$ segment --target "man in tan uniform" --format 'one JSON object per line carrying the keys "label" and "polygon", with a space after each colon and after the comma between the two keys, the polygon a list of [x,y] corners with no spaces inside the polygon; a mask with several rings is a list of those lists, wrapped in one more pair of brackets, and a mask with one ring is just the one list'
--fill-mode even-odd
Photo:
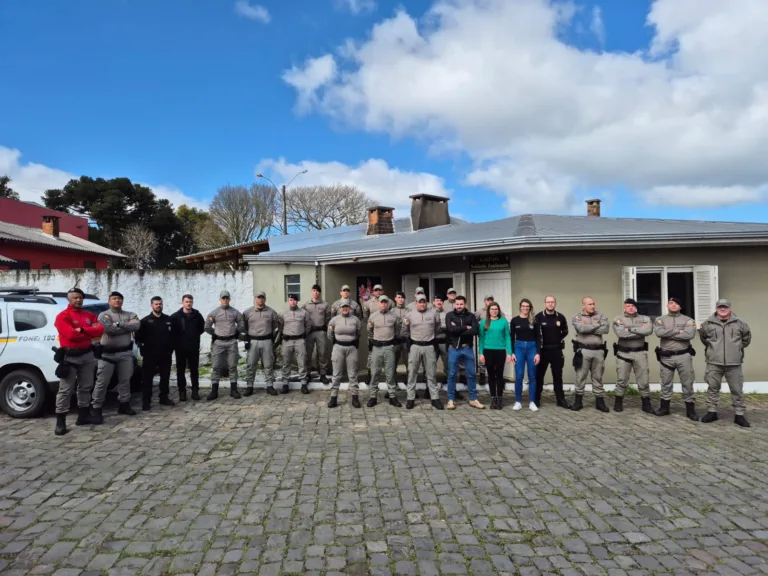
{"label": "man in tan uniform", "polygon": [[306,338],[307,370],[307,386],[311,378],[311,368],[313,355],[316,349],[317,355],[317,364],[320,381],[324,384],[329,383],[326,376],[329,352],[329,341],[326,334],[328,323],[331,318],[331,306],[321,298],[321,287],[315,283],[312,287],[312,298],[303,305],[303,309],[307,312],[310,318],[311,328]]}
{"label": "man in tan uniform", "polygon": [[[438,296],[434,296],[433,303],[435,310],[440,315],[440,327],[436,335],[437,347],[437,354],[442,362],[444,377],[442,384],[447,384],[448,364],[447,355],[446,332],[445,318],[448,312],[444,309],[444,302],[442,298]],[[439,388],[441,383],[438,383],[438,390]]]}
{"label": "man in tan uniform", "polygon": [[603,340],[603,335],[609,333],[610,329],[608,318],[596,309],[595,302],[591,297],[583,297],[582,302],[582,312],[574,316],[571,321],[576,333],[576,338],[573,342],[574,350],[573,364],[576,371],[576,381],[575,400],[571,410],[577,411],[583,409],[583,397],[587,378],[591,375],[592,381],[592,389],[596,399],[596,408],[603,412],[609,412],[609,408],[605,404],[604,398],[603,377],[607,352],[607,347]]}
{"label": "man in tan uniform", "polygon": [[700,340],[705,344],[708,413],[700,420],[705,424],[718,420],[717,412],[722,381],[724,376],[731,391],[732,405],[735,412],[734,423],[742,427],[751,427],[745,416],[746,406],[743,391],[743,372],[742,367],[745,349],[751,342],[751,331],[747,323],[732,313],[730,300],[721,299],[716,302],[716,312],[701,325],[699,332]]}
{"label": "man in tan uniform", "polygon": [[692,341],[696,334],[696,325],[693,319],[680,313],[682,304],[681,300],[675,297],[670,297],[668,304],[668,314],[657,318],[654,324],[654,334],[661,339],[660,346],[655,349],[656,357],[660,364],[661,394],[661,404],[659,409],[654,413],[658,416],[670,415],[670,406],[673,390],[673,380],[676,369],[680,378],[687,416],[691,420],[698,421],[699,419],[695,411],[694,392],[693,386],[695,377],[693,362],[695,351],[692,346]]}
{"label": "man in tan uniform", "polygon": [[452,287],[446,292],[446,299],[443,300],[443,308],[446,313],[453,311],[455,306],[454,303],[457,295],[457,291]]}
{"label": "man in tan uniform", "polygon": [[350,312],[362,320],[363,316],[363,312],[359,304],[351,298],[351,291],[349,285],[342,285],[340,292],[340,298],[336,301],[335,301],[331,307],[331,315],[332,317],[340,314],[340,304],[343,300],[347,300],[350,305]]}
{"label": "man in tan uniform", "polygon": [[349,383],[349,389],[352,394],[352,407],[357,408],[361,407],[358,396],[359,392],[358,377],[358,349],[362,326],[360,320],[350,312],[350,302],[343,299],[340,305],[340,314],[332,318],[328,324],[327,337],[333,343],[332,360],[333,373],[332,378],[332,393],[327,407],[332,408],[338,406],[338,394],[343,373],[346,366]]}
{"label": "man in tan uniform", "polygon": [[[425,291],[423,287],[417,287],[414,296],[414,300],[407,305],[406,307],[409,312],[415,308],[417,303],[420,296],[426,297]],[[432,305],[427,300],[427,309],[432,309]]]}
{"label": "man in tan uniform", "polygon": [[288,300],[289,308],[279,316],[279,325],[282,336],[281,350],[283,386],[282,393],[286,394],[290,392],[289,382],[292,361],[296,361],[297,365],[302,394],[308,394],[307,374],[306,335],[311,331],[311,322],[308,312],[298,306],[298,294],[288,294]]}
{"label": "man in tan uniform", "polygon": [[[395,348],[394,375],[395,381],[397,381],[397,369],[401,362],[406,368],[403,383],[407,385],[408,355],[407,338],[401,337],[396,339]],[[390,311],[394,313],[401,321],[405,318],[409,310],[405,304],[405,294],[401,291],[396,291],[394,306],[390,306]],[[384,396],[388,398],[388,391]]]}
{"label": "man in tan uniform", "polygon": [[642,411],[650,414],[654,413],[650,400],[649,371],[647,353],[648,345],[644,338],[652,334],[653,328],[651,320],[648,316],[638,315],[637,310],[637,303],[634,299],[628,298],[624,301],[624,313],[614,319],[613,326],[614,332],[618,338],[618,342],[613,344],[614,354],[617,360],[617,380],[614,410],[618,412],[623,412],[623,398],[632,372],[634,371],[636,382],[641,395],[642,405]]}
{"label": "man in tan uniform", "polygon": [[[371,298],[365,304],[363,307],[363,323],[367,323],[372,312],[378,311],[378,300],[383,292],[383,285],[378,284],[373,287]],[[366,385],[370,384],[371,362],[371,355],[368,354],[366,362],[366,368],[367,372],[366,381]]]}
{"label": "man in tan uniform", "polygon": [[394,376],[395,348],[395,340],[401,337],[402,320],[389,310],[390,302],[389,298],[383,295],[379,299],[379,310],[371,315],[367,323],[368,347],[369,351],[372,355],[371,367],[372,371],[369,400],[367,406],[374,407],[377,403],[378,386],[382,375],[386,380],[388,388],[390,405],[397,407],[402,407],[396,396],[396,385]]}
{"label": "man in tan uniform", "polygon": [[439,389],[436,379],[436,336],[440,329],[440,314],[433,308],[428,310],[426,297],[422,294],[417,299],[415,309],[407,313],[403,321],[401,336],[407,339],[409,348],[409,358],[406,409],[413,409],[415,405],[417,374],[422,364],[426,375],[426,381],[433,407],[439,410],[444,409],[439,398]]}

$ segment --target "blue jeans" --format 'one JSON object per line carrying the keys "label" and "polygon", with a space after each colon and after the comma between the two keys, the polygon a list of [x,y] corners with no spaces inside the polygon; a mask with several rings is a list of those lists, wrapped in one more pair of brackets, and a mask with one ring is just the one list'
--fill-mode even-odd
{"label": "blue jeans", "polygon": [[477,400],[476,374],[475,365],[475,356],[472,347],[456,348],[449,346],[447,351],[448,355],[448,398],[451,402],[455,400],[456,386],[456,381],[460,363],[464,361],[470,400]]}
{"label": "blue jeans", "polygon": [[515,341],[514,353],[516,358],[515,373],[515,394],[516,402],[522,402],[522,393],[526,364],[528,369],[529,389],[529,400],[535,403],[536,395],[536,366],[534,363],[534,358],[536,354],[536,343],[532,341]]}

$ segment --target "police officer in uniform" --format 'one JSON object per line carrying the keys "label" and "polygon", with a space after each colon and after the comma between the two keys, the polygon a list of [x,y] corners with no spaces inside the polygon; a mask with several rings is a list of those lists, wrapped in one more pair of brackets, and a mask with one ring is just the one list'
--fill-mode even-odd
{"label": "police officer in uniform", "polygon": [[331,306],[321,298],[321,287],[315,283],[312,287],[312,298],[304,304],[303,308],[310,317],[311,327],[306,339],[307,374],[306,379],[306,385],[311,379],[311,368],[313,355],[316,349],[317,355],[317,363],[320,380],[323,384],[328,384],[327,373],[329,350],[329,341],[326,334],[328,323],[331,318]]}
{"label": "police officer in uniform", "polygon": [[[406,306],[408,312],[409,312],[415,309],[420,297],[422,296],[426,297],[425,291],[423,287],[417,287],[415,291],[414,300]],[[427,299],[427,309],[432,309],[432,305]]]}
{"label": "police officer in uniform", "polygon": [[275,396],[277,393],[274,387],[274,369],[275,355],[274,348],[279,332],[279,319],[275,310],[266,305],[266,293],[260,290],[255,296],[255,305],[248,308],[244,311],[243,316],[247,332],[245,348],[247,352],[246,388],[244,395],[250,397],[253,393],[255,373],[260,361],[265,375],[267,394]]}
{"label": "police officer in uniform", "polygon": [[716,312],[701,325],[699,332],[700,339],[705,346],[706,362],[706,378],[708,386],[707,398],[708,412],[701,420],[704,424],[718,420],[717,412],[722,381],[724,376],[731,391],[732,404],[735,414],[734,423],[742,427],[751,427],[745,416],[746,406],[743,391],[743,371],[742,367],[745,349],[751,342],[751,330],[746,322],[732,313],[730,300],[721,299],[716,302]]}
{"label": "police officer in uniform", "polygon": [[141,322],[135,313],[123,310],[123,295],[115,291],[109,295],[109,309],[100,313],[97,320],[105,328],[101,340],[102,352],[98,364],[95,386],[93,392],[92,408],[90,418],[91,424],[103,424],[102,406],[105,400],[107,389],[115,370],[117,370],[117,382],[118,399],[120,406],[118,414],[136,415],[130,405],[131,392],[130,384],[134,369],[133,343],[134,335],[141,327]]}
{"label": "police officer in uniform", "polygon": [[299,294],[288,294],[288,300],[289,308],[279,316],[279,322],[282,335],[281,353],[282,359],[282,372],[283,382],[282,393],[286,395],[289,391],[289,379],[291,372],[291,365],[294,360],[297,365],[302,394],[309,394],[307,372],[306,335],[310,333],[312,326],[309,314],[302,308],[298,306]]}
{"label": "police officer in uniform", "polygon": [[228,367],[231,390],[230,396],[238,400],[241,396],[237,388],[238,370],[238,338],[245,333],[245,326],[242,314],[230,305],[231,295],[226,289],[220,292],[220,305],[206,316],[205,332],[212,336],[211,358],[212,362],[212,368],[211,379],[212,389],[207,398],[208,402],[218,398],[220,375],[222,368]]}
{"label": "police officer in uniform", "polygon": [[[376,284],[373,289],[371,298],[365,304],[363,308],[363,322],[361,326],[368,321],[372,312],[378,311],[378,300],[383,292],[383,286],[380,284]],[[371,362],[371,355],[369,354],[366,361],[367,376],[366,377],[366,384],[370,384]]]}
{"label": "police officer in uniform", "polygon": [[340,298],[334,302],[331,308],[331,316],[335,316],[341,313],[340,310],[340,304],[343,300],[347,300],[350,305],[350,312],[362,320],[363,314],[360,305],[351,298],[351,291],[349,285],[342,285],[340,292]]}
{"label": "police officer in uniform", "polygon": [[[397,368],[402,363],[405,367],[405,376],[403,382],[407,386],[408,361],[409,353],[407,339],[401,336],[396,338],[394,350],[395,350],[394,373],[395,382],[397,379]],[[405,305],[405,293],[401,291],[396,291],[394,306],[390,306],[390,310],[402,321],[406,316],[410,309]],[[385,398],[388,398],[389,392],[385,392]]]}
{"label": "police officer in uniform", "polygon": [[569,332],[567,318],[556,310],[557,302],[554,296],[550,295],[545,298],[544,309],[535,316],[535,327],[539,332],[539,339],[542,343],[540,354],[540,361],[536,369],[537,386],[535,404],[540,408],[545,375],[547,368],[551,367],[553,382],[553,386],[556,398],[556,406],[571,410],[571,405],[566,401],[563,386],[563,371],[565,359],[563,351],[565,346],[564,341]]}
{"label": "police officer in uniform", "polygon": [[173,346],[177,336],[177,330],[175,324],[167,314],[163,313],[163,301],[158,295],[151,299],[152,312],[141,320],[141,326],[136,335],[136,341],[143,359],[142,370],[142,409],[148,412],[151,408],[151,403],[153,387],[153,381],[155,373],[159,374],[159,404],[173,406],[174,402],[169,399],[169,384],[173,350]]}
{"label": "police officer in uniform", "polygon": [[446,293],[446,298],[443,302],[443,308],[446,313],[453,311],[455,307],[455,300],[457,295],[457,291],[451,286]]}
{"label": "police officer in uniform", "polygon": [[[436,335],[437,348],[436,349],[437,356],[441,359],[443,368],[444,376],[442,383],[447,385],[448,364],[447,355],[446,330],[445,319],[447,315],[447,312],[444,307],[444,300],[439,296],[435,296],[433,300],[433,304],[435,311],[439,314],[440,320],[440,327]],[[438,382],[438,391],[440,387],[440,382]]]}
{"label": "police officer in uniform", "polygon": [[676,370],[680,378],[687,417],[695,422],[699,420],[695,410],[694,390],[693,386],[695,377],[693,362],[695,351],[692,346],[692,341],[696,334],[696,324],[693,319],[680,313],[682,302],[679,298],[671,297],[668,303],[668,314],[657,318],[654,324],[654,334],[660,338],[660,346],[655,349],[657,359],[660,364],[661,394],[661,404],[659,409],[654,413],[658,416],[670,415],[670,403],[673,391],[673,379]]}
{"label": "police officer in uniform", "polygon": [[415,404],[417,375],[419,368],[423,366],[426,376],[427,387],[434,407],[439,410],[444,409],[439,398],[439,389],[436,380],[436,337],[440,329],[440,315],[434,308],[428,309],[426,295],[422,294],[417,297],[415,309],[407,313],[402,323],[401,337],[407,338],[409,349],[407,396],[406,409],[413,409]]}
{"label": "police officer in uniform", "polygon": [[369,352],[373,355],[371,363],[372,371],[369,400],[367,406],[374,407],[377,403],[378,384],[382,375],[386,380],[388,388],[390,405],[397,407],[402,407],[396,396],[395,369],[395,340],[401,337],[402,320],[389,309],[390,299],[383,294],[379,299],[379,310],[370,315],[367,325],[368,344]]}
{"label": "police officer in uniform", "polygon": [[360,409],[358,377],[358,349],[362,326],[361,320],[350,312],[350,301],[342,300],[340,304],[340,314],[332,318],[328,323],[327,335],[333,346],[331,359],[333,368],[331,397],[328,404],[329,409],[338,406],[338,394],[344,369],[346,368],[349,384],[349,389],[352,394],[352,406]]}
{"label": "police officer in uniform", "polygon": [[643,412],[653,414],[654,410],[651,405],[649,381],[649,371],[647,354],[648,346],[645,339],[653,333],[653,327],[650,317],[637,314],[637,302],[630,297],[624,300],[624,313],[613,320],[613,329],[619,341],[613,344],[614,354],[616,358],[617,381],[614,411],[619,412],[623,411],[623,399],[630,376],[633,371],[641,397]]}
{"label": "police officer in uniform", "polygon": [[573,364],[576,371],[576,383],[575,400],[571,410],[577,411],[583,409],[583,397],[587,378],[591,375],[593,391],[596,399],[596,407],[599,411],[606,412],[611,411],[605,404],[604,398],[603,377],[607,352],[607,347],[603,340],[603,335],[608,334],[610,330],[608,318],[596,309],[594,299],[585,296],[582,300],[582,312],[572,317],[572,323],[576,333],[576,338],[573,342],[574,348],[574,357]]}

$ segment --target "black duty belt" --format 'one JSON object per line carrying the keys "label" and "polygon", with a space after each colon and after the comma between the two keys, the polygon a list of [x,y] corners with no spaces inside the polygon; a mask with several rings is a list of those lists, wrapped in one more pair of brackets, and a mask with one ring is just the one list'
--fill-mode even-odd
{"label": "black duty belt", "polygon": [[384,341],[376,340],[372,340],[372,342],[373,346],[378,347],[384,347],[393,345],[395,342],[394,338],[390,340]]}
{"label": "black duty belt", "polygon": [[585,344],[580,342],[575,342],[576,346],[580,349],[584,349],[596,351],[601,351],[606,349],[606,347],[605,343],[598,345]]}
{"label": "black duty belt", "polygon": [[216,336],[216,341],[230,341],[236,339],[236,336],[234,335],[232,336]]}
{"label": "black duty belt", "polygon": [[112,354],[124,352],[133,350],[133,343],[125,346],[119,347],[112,347],[102,346],[102,353]]}
{"label": "black duty belt", "polygon": [[352,341],[346,342],[344,341],[334,340],[334,344],[347,347],[356,345],[356,341]]}
{"label": "black duty belt", "polygon": [[301,334],[303,335],[283,335],[282,339],[288,341],[297,340],[301,340],[305,339],[305,335]]}
{"label": "black duty belt", "polygon": [[421,346],[434,346],[436,342],[436,340],[432,339],[434,340],[426,341],[422,341],[410,340],[410,344],[412,345]]}
{"label": "black duty belt", "polygon": [[403,344],[407,343],[407,339],[405,338],[395,338],[394,341],[397,344]]}
{"label": "black duty belt", "polygon": [[249,339],[252,340],[262,341],[266,340],[270,340],[274,337],[271,335],[264,335],[262,336],[249,336]]}
{"label": "black duty belt", "polygon": [[616,344],[616,349],[621,352],[628,353],[646,351],[648,350],[648,345],[646,342],[645,345],[641,347],[629,347]]}
{"label": "black duty belt", "polygon": [[76,348],[64,348],[65,355],[71,357],[79,357],[84,355],[92,351],[92,347],[87,348],[82,348],[84,349]]}
{"label": "black duty belt", "polygon": [[563,350],[565,346],[565,345],[564,341],[557,344],[543,344],[541,348],[542,351],[548,351]]}
{"label": "black duty belt", "polygon": [[688,349],[678,350],[659,350],[659,355],[662,357],[669,357],[681,355],[686,354],[690,354],[693,349],[689,347]]}
{"label": "black duty belt", "polygon": [[326,331],[328,327],[324,326],[319,326],[321,327],[313,327],[311,328],[311,332]]}

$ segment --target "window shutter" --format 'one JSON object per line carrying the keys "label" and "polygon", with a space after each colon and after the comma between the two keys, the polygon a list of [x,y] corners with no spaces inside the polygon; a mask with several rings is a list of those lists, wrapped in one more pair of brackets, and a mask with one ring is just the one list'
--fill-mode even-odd
{"label": "window shutter", "polygon": [[715,311],[715,305],[719,297],[718,270],[717,266],[704,265],[700,266],[694,266],[694,282],[695,306],[694,317],[698,327]]}
{"label": "window shutter", "polygon": [[623,269],[623,299],[632,298],[636,298],[636,267],[626,266]]}
{"label": "window shutter", "polygon": [[453,273],[453,287],[456,291],[458,295],[462,295],[469,299],[469,295],[465,291],[465,273]]}
{"label": "window shutter", "polygon": [[402,290],[405,294],[406,302],[410,302],[414,297],[415,290],[419,287],[419,274],[408,274],[402,276]]}

